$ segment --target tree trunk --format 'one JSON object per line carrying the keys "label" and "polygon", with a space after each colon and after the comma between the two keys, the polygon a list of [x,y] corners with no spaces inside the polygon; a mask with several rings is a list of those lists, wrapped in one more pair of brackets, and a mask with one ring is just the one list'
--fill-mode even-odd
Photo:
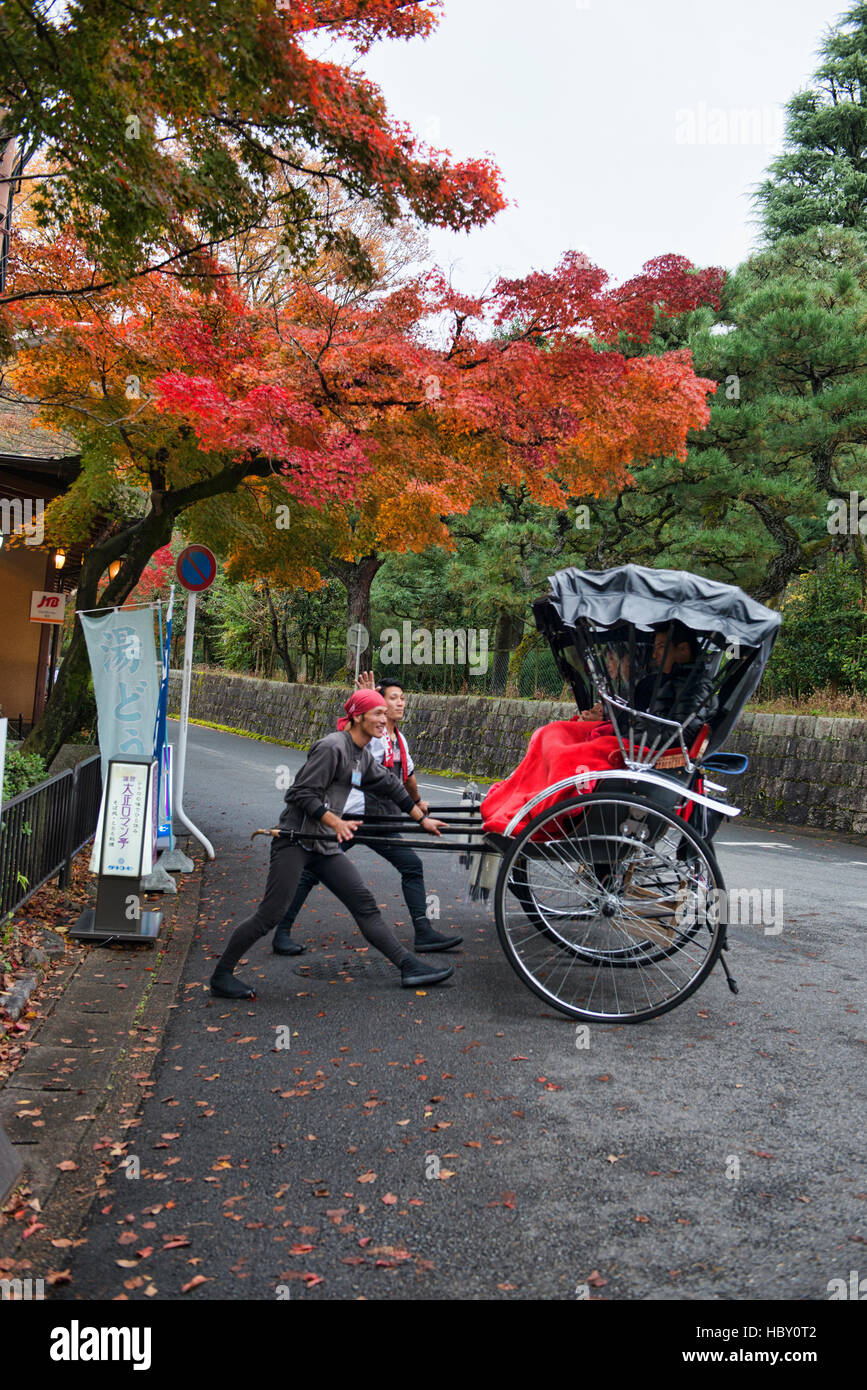
{"label": "tree trunk", "polygon": [[542,641],[541,634],[533,630],[526,633],[521,639],[510,659],[508,665],[506,684],[506,695],[512,697],[518,697],[520,693],[521,678],[526,660],[531,651],[539,647]]}
{"label": "tree trunk", "polygon": [[330,642],[331,628],[327,625],[324,630],[323,641],[323,645],[322,666],[318,682],[325,685],[327,677],[327,665]]}
{"label": "tree trunk", "polygon": [[[350,639],[349,630],[355,624],[361,624],[370,634],[370,592],[373,580],[384,563],[384,558],[373,553],[354,562],[335,559],[331,561],[331,568],[336,576],[343,584],[347,592],[347,624],[346,671],[350,677],[354,677],[357,652],[357,642]],[[362,646],[360,669],[373,669],[373,635],[371,634],[367,649]]]}
{"label": "tree trunk", "polygon": [[791,579],[808,567],[807,556],[799,536],[787,519],[765,499],[757,495],[745,494],[743,500],[754,508],[778,548],[777,553],[770,559],[763,579],[756,589],[755,596],[759,602],[773,606],[781,597]]}
{"label": "tree trunk", "polygon": [[862,601],[867,595],[867,546],[864,535],[859,530],[851,535],[851,542],[852,550],[858,572],[861,589]]}
{"label": "tree trunk", "polygon": [[263,581],[263,586],[269,607],[271,632],[273,645],[283,665],[288,683],[294,683],[297,678],[297,670],[288,647],[287,632],[287,626],[285,622],[280,626],[270,587],[267,581]]}
{"label": "tree trunk", "polygon": [[[151,494],[151,509],[145,516],[112,535],[104,536],[86,552],[76,595],[76,612],[97,608],[106,609],[123,604],[135,588],[154,552],[170,542],[176,517],[198,501],[235,490],[247,476],[264,476],[271,469],[266,460],[251,459],[244,463],[227,466],[218,473],[171,492],[155,490]],[[40,754],[49,764],[77,727],[93,696],[89,662],[82,625],[73,619],[72,636],[67,653],[41,717],[22,745],[21,752]],[[109,564],[116,559],[120,560],[120,571],[107,586],[97,604],[98,582]]]}
{"label": "tree trunk", "polygon": [[494,649],[492,673],[492,685],[494,690],[505,689],[511,654],[520,642],[523,634],[523,620],[505,609],[499,609],[497,615],[494,638]]}

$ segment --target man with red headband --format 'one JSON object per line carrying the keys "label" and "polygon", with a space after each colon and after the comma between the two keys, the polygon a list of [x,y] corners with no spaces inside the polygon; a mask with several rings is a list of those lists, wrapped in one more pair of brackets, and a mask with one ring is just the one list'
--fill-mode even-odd
{"label": "man with red headband", "polygon": [[278,825],[286,834],[273,838],[269,872],[264,896],[255,913],[236,927],[210,979],[211,992],[221,998],[254,999],[254,988],[234,976],[235,967],[250,947],[277,925],[295,891],[304,868],[308,865],[349,910],[366,939],[399,967],[403,987],[437,984],[453,975],[453,967],[431,968],[408,952],[382,918],[372,893],[363,883],[354,865],[340,852],[342,844],[351,840],[360,822],[341,816],[351,788],[361,788],[386,797],[430,833],[438,836],[444,823],[427,816],[392,773],[375,761],[368,747],[372,737],[381,737],[386,727],[385,700],[378,692],[359,689],[345,703],[346,716],[338,720],[337,731],[315,742],[285,798],[286,804]]}
{"label": "man with red headband", "polygon": [[[403,893],[414,931],[413,950],[421,954],[453,949],[463,943],[462,936],[441,934],[432,927],[427,915],[427,894],[422,860],[414,850],[401,842],[399,834],[387,828],[380,828],[374,821],[365,826],[366,835],[383,841],[379,844],[366,840],[367,847],[385,859],[400,872]],[[414,765],[399,724],[405,714],[406,700],[401,682],[387,677],[375,686],[373,671],[364,671],[356,681],[362,690],[376,690],[386,701],[386,729],[382,737],[371,740],[370,749],[375,759],[401,780],[417,806],[426,813],[429,805],[421,799],[414,773]],[[309,866],[302,875],[294,897],[274,934],[272,949],[277,955],[299,955],[306,949],[292,939],[291,930],[304,903],[318,879]],[[344,809],[347,816],[394,816],[393,804],[353,788]],[[350,841],[345,848],[353,847]]]}

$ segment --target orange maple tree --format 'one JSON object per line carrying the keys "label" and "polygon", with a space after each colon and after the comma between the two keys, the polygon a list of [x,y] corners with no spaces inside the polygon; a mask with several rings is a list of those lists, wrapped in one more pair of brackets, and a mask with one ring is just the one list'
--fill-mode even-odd
{"label": "orange maple tree", "polygon": [[[687,431],[706,424],[709,383],[696,377],[687,352],[635,358],[617,350],[621,335],[645,342],[656,316],[718,301],[721,271],[696,271],[680,257],[652,261],[635,281],[609,291],[604,272],[571,253],[554,272],[499,282],[486,297],[461,296],[436,272],[389,290],[347,294],[290,270],[280,303],[253,302],[220,274],[193,288],[157,274],[109,291],[90,292],[84,251],[69,238],[19,248],[16,284],[81,283],[78,295],[29,299],[17,313],[28,334],[12,375],[22,391],[41,401],[44,419],[74,429],[82,444],[83,474],[46,512],[47,536],[56,543],[97,536],[84,561],[77,606],[94,607],[101,574],[114,558],[121,570],[98,597],[103,605],[124,602],[153,554],[170,541],[174,519],[188,512],[192,527],[208,524],[208,500],[247,494],[254,505],[286,505],[296,524],[282,531],[267,514],[228,547],[237,571],[271,563],[279,545],[285,571],[315,584],[321,570],[303,545],[304,527],[318,529],[324,553],[349,589],[349,621],[369,619],[369,586],[387,551],[450,544],[446,519],[512,484],[525,484],[534,500],[558,507],[569,494],[595,491],[627,479],[630,463],[649,456],[685,452]],[[88,671],[76,634],[57,686],[77,670],[79,698]]]}
{"label": "orange maple tree", "polygon": [[[629,465],[659,455],[685,456],[687,433],[708,423],[707,395],[715,385],[694,375],[688,352],[632,357],[616,349],[622,339],[646,343],[658,314],[678,315],[705,302],[718,303],[722,271],[697,272],[681,257],[668,256],[649,263],[637,278],[609,291],[604,273],[573,252],[554,272],[498,282],[487,297],[461,296],[436,272],[389,292],[344,300],[300,278],[270,332],[255,333],[241,362],[215,355],[212,336],[186,335],[187,367],[157,378],[158,409],[186,422],[205,449],[249,448],[267,452],[293,501],[290,527],[274,523],[275,480],[252,493],[246,525],[236,526],[225,501],[201,504],[197,524],[222,536],[232,577],[268,576],[286,584],[309,585],[322,571],[341,579],[348,591],[348,621],[369,625],[369,586],[388,553],[452,545],[447,518],[496,497],[502,486],[524,486],[531,500],[561,508],[569,495],[594,493],[629,481]],[[307,453],[287,446],[283,430],[301,424],[320,430],[324,422],[344,433],[340,449],[331,453],[332,498],[322,507],[300,492],[294,470],[306,468]]]}

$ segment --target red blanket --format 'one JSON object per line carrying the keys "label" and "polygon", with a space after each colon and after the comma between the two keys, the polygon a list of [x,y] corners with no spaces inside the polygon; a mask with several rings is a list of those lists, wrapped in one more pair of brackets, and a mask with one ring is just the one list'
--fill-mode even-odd
{"label": "red blanket", "polygon": [[[485,829],[502,833],[514,814],[537,793],[552,784],[579,771],[618,769],[624,766],[621,750],[610,723],[574,719],[567,721],[557,721],[537,729],[532,736],[525,756],[513,773],[504,781],[494,785],[483,800],[481,808]],[[573,793],[568,788],[538,804],[530,815],[535,816]],[[582,783],[582,791],[593,791],[595,780]],[[530,820],[529,815],[515,829],[514,834]]]}

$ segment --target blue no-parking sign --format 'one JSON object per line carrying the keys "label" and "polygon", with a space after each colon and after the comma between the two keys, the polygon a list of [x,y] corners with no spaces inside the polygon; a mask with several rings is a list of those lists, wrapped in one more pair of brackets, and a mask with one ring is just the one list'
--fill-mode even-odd
{"label": "blue no-parking sign", "polygon": [[187,590],[194,593],[202,592],[213,583],[217,568],[217,561],[212,551],[206,545],[194,544],[185,548],[178,557],[176,564],[176,571],[179,582]]}

